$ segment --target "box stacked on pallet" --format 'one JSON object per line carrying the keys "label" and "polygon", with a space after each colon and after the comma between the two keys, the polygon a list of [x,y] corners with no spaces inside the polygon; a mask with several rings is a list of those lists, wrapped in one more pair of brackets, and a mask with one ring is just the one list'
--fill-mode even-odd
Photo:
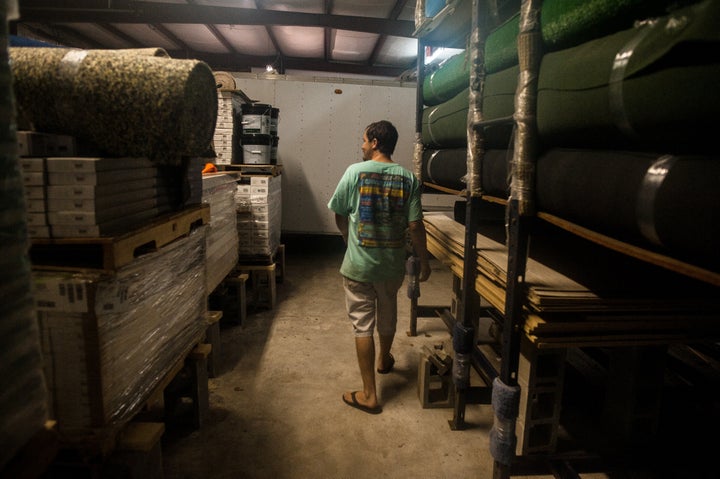
{"label": "box stacked on pallet", "polygon": [[211,293],[230,272],[238,261],[238,235],[235,202],[236,182],[234,177],[224,174],[203,175],[203,197],[202,201],[210,206],[210,219],[206,250],[207,264],[207,293]]}
{"label": "box stacked on pallet", "polygon": [[[3,43],[0,53],[0,108],[4,113],[0,118],[0,180],[3,186],[0,191],[0,252],[0,367],[3,385],[0,391],[0,477],[20,477],[25,474],[13,474],[8,472],[19,452],[43,429],[48,418],[47,403],[47,392],[42,366],[42,358],[32,295],[27,233],[26,212],[23,190],[23,176],[26,172],[18,167],[12,85],[6,43]],[[15,2],[3,2],[0,8],[0,38],[7,40],[7,12]],[[39,446],[32,449],[33,457],[40,461],[45,452]]]}
{"label": "box stacked on pallet", "polygon": [[[86,158],[74,157],[69,158],[47,157],[46,162],[47,175],[48,221],[52,237],[94,237],[117,233],[139,225],[158,215],[157,200],[157,181],[158,171],[156,165],[146,158]],[[74,190],[78,195],[70,195]]]}
{"label": "box stacked on pallet", "polygon": [[250,175],[240,179],[236,195],[239,257],[272,256],[280,245],[281,223],[281,204],[282,200],[281,183],[281,176],[259,175]]}
{"label": "box stacked on pallet", "polygon": [[233,103],[233,96],[231,91],[218,91],[218,117],[213,138],[213,147],[216,157],[216,164],[221,165],[228,165],[232,163],[233,155],[234,124]]}
{"label": "box stacked on pallet", "polygon": [[153,253],[144,254],[113,272],[35,272],[33,276],[46,374],[51,395],[53,417],[57,419],[58,428],[69,442],[86,442],[110,432],[130,420],[178,361],[182,361],[199,341],[205,329],[206,298],[204,293],[206,286],[205,257],[206,227],[202,226]]}

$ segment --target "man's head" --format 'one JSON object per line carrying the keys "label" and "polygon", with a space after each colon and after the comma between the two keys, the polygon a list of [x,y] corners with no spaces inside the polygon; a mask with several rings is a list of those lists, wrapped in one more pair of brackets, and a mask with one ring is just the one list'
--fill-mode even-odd
{"label": "man's head", "polygon": [[373,150],[376,150],[390,157],[394,152],[398,138],[398,133],[395,127],[388,121],[384,120],[372,123],[366,127],[363,140],[363,157],[366,161],[372,158]]}

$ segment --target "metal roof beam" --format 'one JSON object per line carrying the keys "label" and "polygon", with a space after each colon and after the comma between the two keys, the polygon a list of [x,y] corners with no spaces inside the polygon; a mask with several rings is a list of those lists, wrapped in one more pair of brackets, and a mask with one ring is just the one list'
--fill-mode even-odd
{"label": "metal roof beam", "polygon": [[199,24],[264,25],[320,27],[412,38],[415,27],[414,22],[388,19],[325,14],[315,14],[294,12],[200,5],[157,3],[159,2],[131,2],[128,8],[72,8],[52,5],[48,6],[36,6],[39,2],[28,0],[20,5],[20,22],[48,23],[106,23],[153,24],[162,23]]}

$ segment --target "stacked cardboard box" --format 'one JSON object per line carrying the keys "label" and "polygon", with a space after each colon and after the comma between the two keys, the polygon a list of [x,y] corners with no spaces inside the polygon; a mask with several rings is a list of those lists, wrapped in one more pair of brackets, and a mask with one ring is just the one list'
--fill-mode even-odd
{"label": "stacked cardboard box", "polygon": [[281,186],[281,176],[261,175],[252,175],[241,179],[238,185],[236,195],[239,256],[272,256],[280,244],[281,224],[281,205],[282,201]]}
{"label": "stacked cardboard box", "polygon": [[48,157],[46,161],[47,177],[47,220],[53,237],[95,237],[119,232],[144,222],[158,215],[157,200],[157,167],[146,158],[60,158]]}
{"label": "stacked cardboard box", "polygon": [[229,165],[233,163],[235,148],[235,124],[234,122],[235,112],[240,111],[243,100],[241,94],[231,91],[218,91],[218,116],[213,138],[213,149],[215,152],[217,165]]}
{"label": "stacked cardboard box", "polygon": [[115,235],[142,225],[161,214],[200,204],[202,195],[201,173],[204,162],[199,157],[184,157],[178,166],[157,164],[146,158],[122,158],[77,156],[76,141],[70,136],[21,131],[17,137],[27,213],[28,234],[30,238],[77,238]]}

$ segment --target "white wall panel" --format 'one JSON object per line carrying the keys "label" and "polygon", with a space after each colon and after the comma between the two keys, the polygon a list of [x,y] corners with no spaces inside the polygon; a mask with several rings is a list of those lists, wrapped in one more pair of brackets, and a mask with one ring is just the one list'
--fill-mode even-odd
{"label": "white wall panel", "polygon": [[414,134],[415,88],[395,82],[351,82],[341,79],[324,80],[266,79],[261,75],[236,74],[236,83],[250,98],[279,108],[278,143],[278,163],[283,165],[282,189],[283,193],[282,217],[282,231],[288,233],[337,234],[332,212],[327,209],[327,204],[342,174],[349,165],[362,160],[361,146],[363,129],[371,122],[384,119],[391,121],[398,129],[400,137],[393,159],[412,171],[412,161]]}

